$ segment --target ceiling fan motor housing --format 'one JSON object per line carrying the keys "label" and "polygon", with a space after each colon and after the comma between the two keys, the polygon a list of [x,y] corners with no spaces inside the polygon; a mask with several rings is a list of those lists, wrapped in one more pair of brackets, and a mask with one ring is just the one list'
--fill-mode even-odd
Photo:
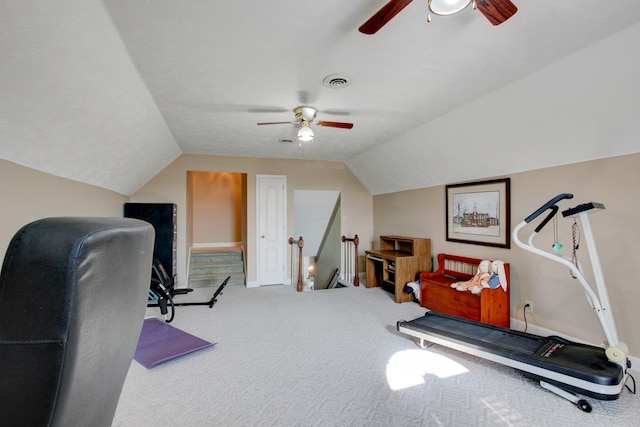
{"label": "ceiling fan motor housing", "polygon": [[294,112],[298,121],[305,121],[309,122],[313,121],[316,115],[316,111],[314,108],[310,107],[301,106],[294,109]]}

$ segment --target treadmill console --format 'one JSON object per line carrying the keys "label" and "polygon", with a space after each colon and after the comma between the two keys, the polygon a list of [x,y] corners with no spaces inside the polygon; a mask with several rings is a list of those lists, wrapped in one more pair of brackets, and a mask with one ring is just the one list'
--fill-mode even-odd
{"label": "treadmill console", "polygon": [[588,202],[590,203],[585,203],[577,206],[573,208],[568,209],[562,212],[563,217],[573,216],[583,212],[596,209],[597,211],[606,209],[605,208],[604,204],[596,202]]}

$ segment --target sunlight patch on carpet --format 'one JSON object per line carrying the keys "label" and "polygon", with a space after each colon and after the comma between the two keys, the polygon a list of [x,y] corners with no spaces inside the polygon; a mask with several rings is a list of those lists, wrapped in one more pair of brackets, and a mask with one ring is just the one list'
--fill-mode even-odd
{"label": "sunlight patch on carpet", "polygon": [[386,367],[386,371],[387,381],[390,389],[394,391],[425,384],[425,375],[433,375],[439,378],[446,378],[462,374],[469,372],[467,368],[443,355],[433,353],[426,350],[421,350],[413,349],[411,350],[406,350],[395,353],[389,360]]}

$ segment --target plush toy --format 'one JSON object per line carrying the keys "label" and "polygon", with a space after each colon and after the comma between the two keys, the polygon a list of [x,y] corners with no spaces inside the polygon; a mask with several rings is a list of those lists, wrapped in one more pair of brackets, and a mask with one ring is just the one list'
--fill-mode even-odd
{"label": "plush toy", "polygon": [[420,281],[418,278],[418,280],[411,282],[407,283],[404,288],[404,292],[407,294],[413,294],[414,296],[414,302],[420,302],[421,295],[420,294],[420,289],[421,291],[420,285]]}
{"label": "plush toy", "polygon": [[495,288],[501,287],[506,293],[507,287],[506,275],[504,267],[504,262],[500,260],[496,260],[491,263],[491,271],[492,273],[490,278],[484,286],[479,286],[471,288],[470,291],[475,294],[479,294],[483,288],[497,289]]}
{"label": "plush toy", "polygon": [[477,274],[469,280],[465,282],[458,282],[451,284],[451,287],[459,291],[469,291],[476,286],[481,288],[487,284],[491,277],[490,270],[490,265],[491,265],[489,260],[484,260],[479,263],[478,268]]}

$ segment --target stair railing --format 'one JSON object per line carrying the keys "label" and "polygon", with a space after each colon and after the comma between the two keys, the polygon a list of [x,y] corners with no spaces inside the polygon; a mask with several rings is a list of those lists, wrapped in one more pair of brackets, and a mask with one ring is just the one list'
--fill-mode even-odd
{"label": "stair railing", "polygon": [[[296,288],[298,292],[303,292],[303,275],[302,271],[303,261],[303,257],[302,253],[304,245],[304,241],[302,235],[296,240],[291,237],[287,240],[291,247],[291,274],[292,284],[295,279],[296,281]],[[296,251],[293,245],[295,244],[299,250]]]}
{"label": "stair railing", "polygon": [[346,281],[351,283],[355,286],[359,286],[358,259],[358,252],[359,238],[357,234],[352,238],[348,238],[343,235],[340,240],[344,243],[344,268]]}

